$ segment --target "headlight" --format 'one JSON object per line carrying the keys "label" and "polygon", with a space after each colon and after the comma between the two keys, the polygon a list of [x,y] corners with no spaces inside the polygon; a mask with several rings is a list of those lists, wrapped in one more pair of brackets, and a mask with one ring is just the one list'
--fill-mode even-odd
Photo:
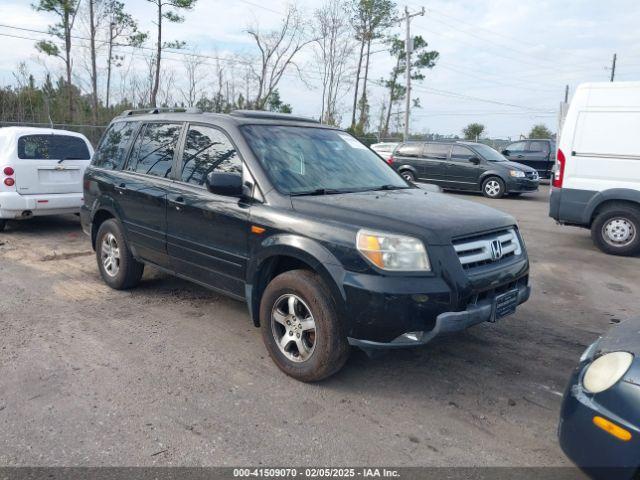
{"label": "headlight", "polygon": [[523,171],[515,170],[510,170],[509,172],[510,176],[519,178],[523,178],[525,177],[525,173]]}
{"label": "headlight", "polygon": [[412,237],[400,235],[378,232],[364,230],[360,230],[357,235],[356,243],[358,251],[370,262],[374,265],[384,270],[395,271],[431,271],[430,265],[425,247],[422,241]]}
{"label": "headlight", "polygon": [[607,390],[617,383],[626,373],[633,362],[634,356],[627,352],[612,352],[604,355],[598,358],[590,364],[587,368],[583,378],[583,385],[586,390],[591,393],[599,393]]}

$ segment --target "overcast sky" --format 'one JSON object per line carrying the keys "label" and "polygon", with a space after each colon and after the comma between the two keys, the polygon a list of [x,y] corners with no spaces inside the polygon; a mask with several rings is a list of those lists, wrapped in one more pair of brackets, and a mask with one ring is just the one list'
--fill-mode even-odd
{"label": "overcast sky", "polygon": [[[636,0],[587,1],[479,0],[433,0],[423,3],[413,0],[398,4],[401,9],[406,5],[413,11],[425,6],[427,15],[413,19],[412,34],[423,36],[431,48],[440,52],[440,60],[424,81],[415,84],[414,97],[419,97],[422,107],[413,111],[411,131],[458,134],[469,121],[483,122],[490,137],[517,138],[521,134],[526,134],[534,123],[545,123],[555,132],[558,104],[563,99],[565,83],[572,89],[583,81],[608,81],[613,52],[618,54],[616,80],[640,80],[640,2]],[[246,56],[255,54],[255,48],[245,31],[248,25],[259,21],[262,30],[277,26],[287,5],[287,0],[199,0],[194,10],[185,14],[185,23],[166,25],[165,38],[183,40],[203,54],[235,53]],[[17,63],[25,60],[35,72],[43,72],[33,46],[35,40],[44,36],[8,28],[8,26],[45,30],[53,18],[31,10],[31,0],[2,0],[0,7],[0,35],[4,35],[0,58],[0,83],[11,84]],[[292,74],[286,77],[280,88],[281,98],[292,105],[295,113],[318,116],[320,111],[320,96],[310,51],[299,59],[311,85],[306,85]],[[142,30],[154,31],[152,5],[144,0],[126,0],[127,8],[140,22]],[[372,56],[370,78],[376,80],[388,75],[392,62],[384,51]],[[371,117],[377,118],[383,91],[372,84],[370,93]],[[297,3],[309,16],[321,1],[302,0]],[[343,100],[344,111],[343,124],[350,118],[350,93]],[[62,63],[50,58],[45,62],[50,70],[62,72]],[[179,71],[181,62],[169,60],[167,64]],[[24,36],[28,39],[11,38],[5,35]]]}

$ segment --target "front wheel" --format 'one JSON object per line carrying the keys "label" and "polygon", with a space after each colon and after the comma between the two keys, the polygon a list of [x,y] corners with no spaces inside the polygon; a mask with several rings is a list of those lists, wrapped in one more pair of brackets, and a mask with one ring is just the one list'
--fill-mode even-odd
{"label": "front wheel", "polygon": [[263,340],[271,358],[283,372],[298,380],[305,382],[319,381],[332,375],[342,368],[348,357],[350,351],[343,325],[338,317],[332,298],[321,278],[315,273],[305,270],[292,270],[279,275],[269,283],[262,297],[260,307],[260,321]]}
{"label": "front wheel", "polygon": [[640,253],[640,209],[626,205],[615,205],[607,208],[598,214],[592,224],[591,231],[594,242],[600,249],[606,253],[615,255],[630,256],[635,255]]}
{"label": "front wheel", "polygon": [[138,284],[142,276],[144,268],[144,264],[136,261],[128,247],[125,240],[120,223],[114,219],[109,219],[102,223],[98,231],[96,238],[96,254],[98,266],[103,280],[112,288],[119,290],[131,288]]}
{"label": "front wheel", "polygon": [[497,199],[502,197],[506,192],[505,184],[503,180],[497,177],[490,177],[485,179],[482,185],[482,192],[485,197]]}

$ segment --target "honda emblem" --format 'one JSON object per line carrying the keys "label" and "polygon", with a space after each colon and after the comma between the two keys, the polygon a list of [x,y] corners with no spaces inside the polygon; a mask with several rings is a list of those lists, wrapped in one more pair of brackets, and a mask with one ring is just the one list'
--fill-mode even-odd
{"label": "honda emblem", "polygon": [[503,255],[502,244],[499,240],[493,240],[490,245],[491,253],[491,257],[493,261],[496,261],[502,258]]}

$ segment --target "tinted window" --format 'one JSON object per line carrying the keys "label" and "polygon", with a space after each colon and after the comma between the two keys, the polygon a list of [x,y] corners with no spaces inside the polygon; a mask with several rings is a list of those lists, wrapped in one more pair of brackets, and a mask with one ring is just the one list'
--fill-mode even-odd
{"label": "tinted window", "polygon": [[402,178],[378,156],[356,139],[347,133],[331,129],[269,125],[246,125],[241,128],[244,136],[255,155],[279,191],[286,194],[318,194],[345,191],[360,191],[384,188],[410,188]]}
{"label": "tinted window", "polygon": [[468,162],[469,158],[475,156],[473,152],[469,148],[457,145],[452,146],[451,159],[452,161],[463,162]]}
{"label": "tinted window", "polygon": [[163,177],[168,177],[171,171],[173,158],[182,126],[181,124],[161,123],[149,123],[140,132],[135,142],[128,165],[127,170],[134,171],[141,173]]}
{"label": "tinted window", "polygon": [[505,150],[507,150],[510,152],[519,152],[526,151],[527,142],[522,141],[524,142],[518,142],[508,145]]}
{"label": "tinted window", "polygon": [[220,130],[211,127],[191,125],[187,133],[183,156],[181,177],[182,181],[201,185],[205,183],[207,174],[215,169],[226,172],[242,172],[242,165],[235,149],[226,136]]}
{"label": "tinted window", "polygon": [[125,157],[130,140],[137,124],[134,122],[119,122],[113,124],[107,131],[100,144],[94,156],[92,164],[95,166],[108,169],[114,169],[119,167],[122,163]]}
{"label": "tinted window", "polygon": [[442,159],[446,159],[448,155],[450,149],[450,145],[444,144],[440,144],[433,143],[425,145],[425,156],[433,158]]}
{"label": "tinted window", "polygon": [[423,145],[419,143],[410,143],[404,144],[399,146],[395,152],[395,155],[406,157],[418,157],[422,156],[422,150]]}
{"label": "tinted window", "polygon": [[546,142],[530,142],[529,151],[535,152],[539,152],[545,154],[549,153],[548,152],[548,146]]}
{"label": "tinted window", "polygon": [[18,141],[18,158],[23,159],[50,159],[59,160],[63,159],[74,160],[90,160],[90,153],[86,143],[83,139],[78,137],[65,135],[48,135],[29,135],[20,137]]}

